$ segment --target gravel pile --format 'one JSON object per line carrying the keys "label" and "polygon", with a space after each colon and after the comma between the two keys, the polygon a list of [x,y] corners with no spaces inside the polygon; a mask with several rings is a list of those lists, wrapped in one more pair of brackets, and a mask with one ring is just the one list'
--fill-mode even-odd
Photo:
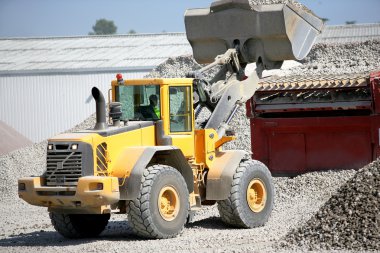
{"label": "gravel pile", "polygon": [[323,207],[303,226],[288,234],[284,239],[283,246],[290,247],[294,245],[309,250],[318,250],[322,249],[333,250],[338,250],[345,249],[358,251],[367,250],[380,250],[380,161],[378,160],[360,170],[354,177],[341,187],[337,193],[331,197]]}
{"label": "gravel pile", "polygon": [[156,67],[151,73],[144,77],[149,78],[181,78],[186,77],[186,74],[194,70],[201,68],[201,65],[200,65],[195,61],[191,55],[187,55],[189,56],[180,56],[172,58],[168,58],[165,62]]}
{"label": "gravel pile", "polygon": [[0,157],[0,166],[1,170],[0,177],[0,189],[1,199],[5,201],[13,201],[17,200],[17,179],[21,177],[36,175],[36,176],[42,174],[44,170],[46,164],[45,159],[47,140],[38,144],[35,144],[22,149],[17,150],[7,154]]}
{"label": "gravel pile", "polygon": [[380,68],[380,40],[368,40],[370,41],[343,44],[321,43],[314,45],[307,57],[301,61],[302,65],[282,71],[281,75],[288,76],[300,75],[301,76],[332,75],[337,75],[352,74],[364,72],[369,72]]}

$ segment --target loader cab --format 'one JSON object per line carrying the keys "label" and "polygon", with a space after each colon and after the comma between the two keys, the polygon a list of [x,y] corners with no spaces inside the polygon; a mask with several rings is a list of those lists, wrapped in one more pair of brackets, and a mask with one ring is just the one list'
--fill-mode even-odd
{"label": "loader cab", "polygon": [[[192,87],[193,79],[187,78],[165,78],[163,79],[140,79],[118,80],[112,81],[112,100],[121,103],[122,113],[121,120],[125,122],[132,121],[153,121],[156,128],[156,145],[171,145],[180,148],[186,157],[194,157],[194,117],[192,95],[193,94]],[[158,100],[155,104],[152,100],[154,97]],[[168,141],[162,142],[163,138]]]}

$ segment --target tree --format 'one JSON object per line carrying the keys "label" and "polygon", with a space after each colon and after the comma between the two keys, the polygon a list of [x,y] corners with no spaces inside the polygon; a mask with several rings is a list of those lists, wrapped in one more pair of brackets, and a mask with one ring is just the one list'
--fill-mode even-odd
{"label": "tree", "polygon": [[324,23],[326,23],[330,20],[327,18],[321,18],[323,22]]}
{"label": "tree", "polygon": [[136,34],[137,33],[134,29],[130,29],[128,32],[128,34]]}
{"label": "tree", "polygon": [[93,27],[92,26],[93,32],[90,32],[89,35],[101,35],[110,34],[114,34],[117,32],[117,28],[114,23],[113,21],[105,19],[98,19]]}
{"label": "tree", "polygon": [[356,21],[352,20],[354,21],[348,21],[344,22],[346,23],[346,25],[356,24]]}

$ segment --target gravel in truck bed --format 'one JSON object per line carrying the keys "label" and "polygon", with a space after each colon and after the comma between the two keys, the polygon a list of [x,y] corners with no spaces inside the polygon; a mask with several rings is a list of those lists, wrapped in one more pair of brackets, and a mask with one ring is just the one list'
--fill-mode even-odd
{"label": "gravel in truck bed", "polygon": [[[29,251],[50,252],[58,250],[68,252],[128,251],[151,252],[172,251],[195,252],[243,252],[264,251],[273,252],[275,243],[282,238],[291,238],[291,232],[309,225],[305,225],[318,211],[333,196],[342,185],[354,175],[355,171],[350,170],[342,171],[314,172],[292,178],[274,178],[276,192],[274,210],[267,224],[263,227],[252,229],[236,229],[225,226],[221,221],[215,206],[206,207],[196,214],[194,222],[188,225],[179,237],[166,240],[142,240],[131,234],[126,215],[113,215],[107,228],[98,238],[81,240],[67,240],[54,231],[45,208],[28,205],[17,197],[17,179],[22,176],[39,175],[43,173],[45,165],[46,149],[46,141],[0,157],[0,200],[0,207],[2,211],[0,222],[0,252],[12,252]],[[355,70],[355,66],[363,67],[368,70],[379,65],[379,41],[355,44],[355,53],[352,53],[352,46],[336,45],[334,49],[319,44],[314,47],[309,57],[302,62],[302,66],[292,70],[283,71],[287,75],[308,75],[310,71],[322,71],[344,73],[348,69]],[[159,77],[184,77],[187,71],[200,68],[190,55],[177,58],[169,59],[164,63],[157,67],[150,76]],[[234,119],[231,125],[236,131],[238,139],[227,146],[231,149],[236,148],[250,151],[250,139],[249,124],[243,108]],[[94,127],[95,122],[94,115],[75,129]],[[317,245],[322,242],[315,239],[309,239],[305,237],[305,245]],[[281,249],[285,250],[304,249],[293,243],[291,247]],[[354,60],[340,60],[341,56]],[[359,238],[354,234],[353,243]],[[310,233],[314,231],[310,225]],[[337,50],[342,53],[333,53]],[[317,249],[318,245],[311,248]],[[333,68],[327,66],[339,66]],[[350,190],[356,191],[361,188]],[[346,249],[354,248],[350,246]]]}

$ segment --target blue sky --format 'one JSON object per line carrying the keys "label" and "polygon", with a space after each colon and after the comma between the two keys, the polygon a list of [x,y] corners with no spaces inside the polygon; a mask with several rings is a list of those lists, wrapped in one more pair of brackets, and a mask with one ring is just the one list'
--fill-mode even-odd
{"label": "blue sky", "polygon": [[[0,37],[60,36],[85,35],[90,32],[97,19],[104,18],[114,21],[118,29],[118,33],[126,33],[132,29],[140,33],[158,33],[163,31],[172,32],[185,32],[183,14],[187,8],[208,7],[213,0],[0,0]],[[329,25],[343,24],[347,21],[355,20],[359,23],[369,23],[380,22],[380,0],[300,0],[318,15],[329,19]]]}

